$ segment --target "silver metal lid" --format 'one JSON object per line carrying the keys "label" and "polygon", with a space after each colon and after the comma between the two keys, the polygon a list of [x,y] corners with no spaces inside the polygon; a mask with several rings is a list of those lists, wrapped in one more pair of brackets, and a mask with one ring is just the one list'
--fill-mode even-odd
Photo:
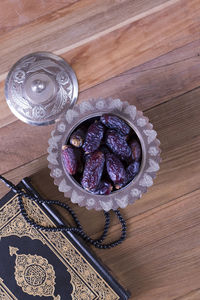
{"label": "silver metal lid", "polygon": [[49,52],[37,52],[28,55],[20,59],[11,69],[7,77],[5,85],[5,94],[7,102],[11,110],[20,120],[33,125],[46,125],[54,123],[64,111],[71,107],[76,103],[78,95],[78,84],[76,76],[74,72],[64,59]]}

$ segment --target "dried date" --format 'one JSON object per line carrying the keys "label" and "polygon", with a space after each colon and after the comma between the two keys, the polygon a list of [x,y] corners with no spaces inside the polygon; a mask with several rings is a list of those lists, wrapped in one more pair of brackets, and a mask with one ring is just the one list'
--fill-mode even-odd
{"label": "dried date", "polygon": [[99,117],[92,118],[84,122],[77,128],[75,130],[70,137],[70,145],[64,145],[62,152],[62,159],[66,170],[69,174],[73,175],[75,180],[81,184],[84,189],[96,195],[109,195],[114,190],[124,187],[139,173],[142,154],[141,146],[134,132],[125,121],[114,115],[107,114],[103,114],[100,119]]}
{"label": "dried date", "polygon": [[113,189],[113,187],[111,183],[104,181],[100,182],[100,183],[96,190],[92,191],[94,194],[103,195],[109,195]]}
{"label": "dried date", "polygon": [[124,135],[128,135],[130,132],[130,128],[126,122],[117,116],[116,115],[104,114],[103,114],[100,119],[101,122],[107,127],[111,129],[115,129],[117,131],[121,134]]}
{"label": "dried date", "polygon": [[86,161],[82,179],[81,183],[84,189],[88,190],[89,191],[96,190],[100,182],[104,166],[105,161],[105,157],[103,153],[100,151],[94,151],[96,152],[92,153]]}
{"label": "dried date", "polygon": [[94,122],[94,123],[90,125],[87,132],[85,141],[83,145],[83,150],[87,153],[93,152],[99,148],[100,144],[104,134],[104,126],[99,122]]}
{"label": "dried date", "polygon": [[126,169],[126,174],[124,179],[123,182],[115,184],[115,187],[117,190],[125,186],[131,181],[132,181],[139,172],[140,167],[140,163],[135,161],[136,162],[131,163]]}
{"label": "dried date", "polygon": [[127,143],[124,137],[124,136],[113,130],[108,130],[106,137],[106,144],[112,152],[119,156],[120,156],[121,159],[125,160],[131,156],[131,149]]}
{"label": "dried date", "polygon": [[83,161],[84,163],[82,149],[78,148],[80,149],[77,148],[75,149],[73,150],[75,150],[75,154],[77,159],[78,168],[77,171],[78,173],[82,173],[83,171],[83,165],[84,165]]}
{"label": "dried date", "polygon": [[130,142],[130,146],[132,154],[131,155],[133,160],[136,161],[140,161],[141,157],[141,147],[138,141],[137,140],[133,140]]}
{"label": "dried date", "polygon": [[82,129],[80,128],[75,131],[73,133],[70,138],[70,144],[73,145],[73,146],[78,148],[82,146],[84,142],[85,136],[85,131]]}
{"label": "dried date", "polygon": [[110,178],[114,184],[123,183],[125,179],[126,173],[123,165],[119,158],[115,155],[111,153],[107,153],[106,156],[106,166],[107,172]]}
{"label": "dried date", "polygon": [[126,183],[127,183],[134,179],[137,174],[139,173],[140,167],[140,163],[136,161],[132,163],[127,167],[126,172]]}
{"label": "dried date", "polygon": [[78,162],[76,153],[74,148],[70,145],[65,145],[62,147],[62,151],[61,153],[63,164],[67,172],[71,175],[75,175],[78,170]]}
{"label": "dried date", "polygon": [[84,153],[83,157],[85,162],[87,162],[87,160],[91,157],[92,153]]}

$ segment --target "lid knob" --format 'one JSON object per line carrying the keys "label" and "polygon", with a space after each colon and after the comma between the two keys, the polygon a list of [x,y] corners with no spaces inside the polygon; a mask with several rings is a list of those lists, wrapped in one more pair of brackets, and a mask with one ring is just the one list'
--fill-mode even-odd
{"label": "lid knob", "polygon": [[33,81],[31,87],[32,91],[36,93],[41,93],[46,87],[46,82],[39,79],[37,79]]}

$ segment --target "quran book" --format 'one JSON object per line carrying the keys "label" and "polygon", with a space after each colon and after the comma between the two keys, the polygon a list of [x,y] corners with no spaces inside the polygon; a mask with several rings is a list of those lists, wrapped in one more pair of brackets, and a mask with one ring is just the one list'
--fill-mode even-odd
{"label": "quran book", "polygon": [[[66,300],[71,299],[82,300],[103,299],[107,300],[128,299],[129,295],[109,273],[106,269],[83,243],[78,239],[76,235],[68,232],[64,233],[60,232],[50,232],[38,229],[30,225],[23,217],[20,212],[17,196],[12,190],[0,200],[0,300],[16,299],[21,300],[32,300],[36,299],[45,300]],[[59,224],[63,224],[58,215],[48,205],[44,204],[40,205],[26,198],[23,198],[24,205],[29,216],[37,223],[44,226],[55,226]],[[26,188],[21,181],[20,185],[25,189]]]}

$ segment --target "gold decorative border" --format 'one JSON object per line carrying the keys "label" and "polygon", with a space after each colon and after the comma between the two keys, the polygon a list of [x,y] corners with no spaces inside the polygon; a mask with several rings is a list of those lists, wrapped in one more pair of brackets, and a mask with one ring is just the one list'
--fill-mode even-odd
{"label": "gold decorative border", "polygon": [[[48,232],[37,230],[26,222],[19,212],[19,208],[17,200],[17,196],[15,196],[0,209],[0,237],[3,237],[12,235],[16,235],[20,237],[27,235],[32,239],[38,239],[48,246],[66,267],[71,276],[71,283],[73,287],[72,299],[82,299],[84,294],[85,299],[99,299],[116,300],[120,298],[109,285],[96,271],[74,246],[63,233]],[[48,216],[36,203],[24,198],[24,203],[27,211],[30,217],[40,224],[45,226],[54,225],[53,221]],[[16,209],[14,213],[13,207]],[[10,213],[10,212],[12,212],[12,219]],[[4,216],[6,212],[7,217]],[[7,228],[8,225],[9,231]]]}
{"label": "gold decorative border", "polygon": [[[17,201],[13,201],[18,197],[16,195],[13,197],[0,208],[0,228],[7,222],[12,218],[14,218],[16,213],[19,212],[19,209]],[[9,204],[13,203],[12,204],[12,205]]]}
{"label": "gold decorative border", "polygon": [[0,299],[3,300],[18,300],[8,288],[3,281],[3,280],[0,276]]}

